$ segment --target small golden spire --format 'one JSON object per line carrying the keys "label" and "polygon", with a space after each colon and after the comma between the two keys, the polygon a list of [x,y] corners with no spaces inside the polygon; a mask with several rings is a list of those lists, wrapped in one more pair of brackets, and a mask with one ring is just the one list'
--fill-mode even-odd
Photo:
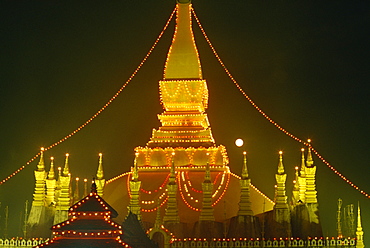
{"label": "small golden spire", "polygon": [[301,163],[300,176],[303,177],[304,177],[306,172],[305,171],[305,158],[304,153],[305,149],[303,148],[301,148]]}
{"label": "small golden spire", "polygon": [[242,176],[241,178],[244,179],[248,179],[249,177],[247,166],[247,153],[245,150],[243,153],[243,161]]}
{"label": "small golden spire", "polygon": [[50,160],[51,160],[49,173],[48,174],[48,179],[55,179],[54,164],[54,157],[51,157]]}
{"label": "small golden spire", "polygon": [[44,151],[44,147],[41,147],[40,152],[40,158],[39,162],[37,166],[37,171],[44,171],[45,169],[44,161],[44,157],[43,153]]}
{"label": "small golden spire", "polygon": [[132,177],[132,181],[137,181],[139,176],[138,174],[137,161],[138,153],[135,153],[135,157],[133,170]]}
{"label": "small golden spire", "polygon": [[99,153],[99,163],[98,170],[96,175],[96,179],[99,180],[103,179],[104,178],[104,174],[102,162],[102,153]]}
{"label": "small golden spire", "polygon": [[69,153],[66,153],[65,163],[63,171],[63,176],[68,176],[70,174],[69,169]]}
{"label": "small golden spire", "polygon": [[306,165],[307,167],[311,167],[315,166],[312,164],[314,163],[313,160],[311,150],[311,139],[308,139],[308,143],[309,143],[307,156]]}
{"label": "small golden spire", "polygon": [[285,173],[283,163],[283,158],[282,156],[283,152],[281,151],[279,151],[279,159],[278,170],[278,174],[279,174],[281,175]]}
{"label": "small golden spire", "polygon": [[198,51],[195,42],[192,28],[191,15],[191,0],[177,0],[177,4],[176,13],[177,14],[175,31],[170,48],[168,52],[166,61],[165,66],[164,75],[164,79],[202,79],[202,73],[200,61]]}

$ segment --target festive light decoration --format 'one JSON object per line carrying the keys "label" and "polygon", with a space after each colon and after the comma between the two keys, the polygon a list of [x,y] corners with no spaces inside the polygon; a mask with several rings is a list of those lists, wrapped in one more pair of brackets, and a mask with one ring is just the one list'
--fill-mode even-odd
{"label": "festive light decoration", "polygon": [[109,101],[104,104],[98,111],[79,127],[63,138],[49,146],[44,149],[29,160],[22,166],[4,179],[0,181],[0,186],[6,182],[21,171],[27,166],[40,156],[43,151],[47,151],[60,144],[70,138],[85,127],[92,121],[97,117],[115,100],[136,75],[148,58],[156,46],[163,35],[173,17],[176,12],[176,7],[172,12],[164,27],[157,38],[154,43],[138,66],[131,75],[128,79],[114,95],[109,100]]}
{"label": "festive light decoration", "polygon": [[341,178],[348,184],[365,196],[370,199],[370,194],[361,189],[351,181],[344,176],[337,170],[327,161],[323,157],[316,149],[314,149],[310,143],[311,141],[310,139],[306,142],[291,133],[285,129],[281,126],[264,112],[246,93],[234,78],[223,62],[215,49],[210,41],[201,24],[193,8],[192,13],[205,39],[210,47],[216,58],[221,65],[228,76],[238,89],[254,108],[266,119],[278,129],[284,133],[284,134],[308,147],[311,147],[311,149],[319,159],[337,175]]}
{"label": "festive light decoration", "polygon": [[[242,94],[257,111],[272,124],[289,137],[299,142],[308,147],[310,147],[313,152],[327,167],[348,184],[366,197],[370,199],[370,195],[355,184],[336,169],[310,144],[310,140],[305,142],[282,127],[264,112],[245,92],[237,82],[227,68],[221,59],[210,41],[203,28],[193,8],[190,9],[201,31],[215,56],[231,80]],[[177,8],[177,6],[172,12],[164,27],[154,43],[146,55],[128,79],[106,104],[101,108],[91,117],[79,127],[63,138],[49,146],[44,148],[20,167],[4,179],[0,181],[0,185],[2,185],[20,172],[39,157],[42,152],[49,150],[60,144],[70,138],[85,127],[98,116],[114,101],[142,67],[158,43],[167,28],[175,13]],[[186,90],[190,96],[196,97],[199,93],[191,93],[187,86]],[[107,181],[108,183],[124,176],[126,174],[122,174]],[[181,140],[178,142],[190,142],[187,140]],[[162,142],[171,142],[169,139]],[[196,142],[202,142],[200,140]],[[257,190],[254,186],[250,185],[253,187]],[[193,35],[192,38],[194,40]]]}

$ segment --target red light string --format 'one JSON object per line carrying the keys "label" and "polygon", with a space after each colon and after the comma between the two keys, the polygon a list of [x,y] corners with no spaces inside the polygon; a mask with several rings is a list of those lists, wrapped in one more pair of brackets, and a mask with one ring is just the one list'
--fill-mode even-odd
{"label": "red light string", "polygon": [[[154,49],[163,35],[173,17],[176,12],[176,7],[172,12],[164,27],[157,38],[152,46],[146,55],[128,79],[114,95],[100,109],[84,123],[72,132],[63,138],[49,146],[43,149],[46,151],[60,144],[73,136],[78,132],[85,127],[105,110],[120,94],[123,90],[135,76],[141,68],[151,54]],[[20,172],[28,165],[34,161],[34,160],[40,156],[41,152],[39,152],[22,166],[16,170],[11,174],[2,180],[0,182],[0,186],[6,182],[11,178]]]}
{"label": "red light string", "polygon": [[306,146],[311,148],[314,153],[325,165],[337,175],[341,178],[352,187],[368,198],[370,199],[370,195],[363,190],[362,190],[356,185],[344,176],[329,163],[323,157],[317,150],[313,148],[311,144],[302,140],[286,130],[265,113],[246,93],[234,78],[225,65],[207,36],[193,8],[192,13],[205,39],[210,47],[216,58],[228,76],[238,89],[254,108],[266,119],[277,128],[285,134],[291,138],[301,143]]}

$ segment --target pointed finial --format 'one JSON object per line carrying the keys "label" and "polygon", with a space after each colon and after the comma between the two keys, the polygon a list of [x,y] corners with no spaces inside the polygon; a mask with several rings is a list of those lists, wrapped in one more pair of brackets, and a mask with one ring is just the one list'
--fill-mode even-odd
{"label": "pointed finial", "polygon": [[140,153],[135,153],[134,167],[133,168],[132,179],[133,181],[137,181],[139,176],[138,173],[137,162],[137,158],[139,154]]}
{"label": "pointed finial", "polygon": [[305,166],[306,168],[305,163],[305,158],[304,153],[305,149],[303,148],[301,148],[301,155],[302,153],[301,158],[301,163],[300,176],[303,177],[305,176]]}
{"label": "pointed finial", "polygon": [[360,205],[358,201],[358,208],[357,223],[357,230],[361,230],[360,229],[362,230],[361,215],[360,209]]}
{"label": "pointed finial", "polygon": [[283,159],[282,156],[283,152],[281,151],[279,151],[279,159],[278,170],[278,174],[283,175],[281,174],[285,174],[284,173]]}
{"label": "pointed finial", "polygon": [[55,179],[54,164],[54,157],[51,157],[50,160],[51,160],[49,173],[48,174],[48,179]]}
{"label": "pointed finial", "polygon": [[65,164],[63,171],[63,176],[68,176],[70,172],[69,171],[69,153],[66,153]]}
{"label": "pointed finial", "polygon": [[314,163],[313,160],[311,150],[311,139],[308,139],[308,144],[309,142],[307,157],[306,163],[306,167],[311,167],[315,166],[312,164]]}
{"label": "pointed finial", "polygon": [[96,177],[99,181],[100,180],[104,178],[104,174],[102,162],[102,153],[99,153],[99,164],[97,173]]}
{"label": "pointed finial", "polygon": [[244,179],[248,179],[249,177],[247,166],[247,153],[245,150],[243,153],[243,161],[242,176],[241,178]]}
{"label": "pointed finial", "polygon": [[41,147],[40,152],[40,158],[39,162],[37,166],[37,170],[40,171],[44,171],[45,169],[44,161],[44,157],[43,153],[44,151],[44,147]]}

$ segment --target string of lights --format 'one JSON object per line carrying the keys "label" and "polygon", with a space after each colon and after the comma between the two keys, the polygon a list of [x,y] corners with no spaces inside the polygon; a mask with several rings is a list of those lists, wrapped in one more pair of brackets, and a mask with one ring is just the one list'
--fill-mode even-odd
{"label": "string of lights", "polygon": [[327,161],[324,158],[316,149],[314,149],[310,143],[302,140],[285,129],[281,126],[264,112],[246,93],[238,83],[227,68],[218,54],[214,47],[210,41],[197,16],[193,8],[192,13],[204,37],[211,49],[216,58],[228,76],[238,89],[254,108],[266,119],[278,129],[286,135],[291,138],[308,147],[310,147],[317,157],[330,169],[337,175],[352,187],[368,198],[370,199],[370,195],[368,193],[361,189],[337,170]]}
{"label": "string of lights", "polygon": [[[136,75],[151,54],[154,49],[163,35],[169,24],[173,18],[173,17],[176,12],[176,7],[172,12],[164,27],[158,36],[154,43],[138,66],[127,80],[111,98],[92,116],[85,122],[76,129],[58,141],[43,149],[45,151],[49,150],[60,144],[73,136],[80,131],[85,127],[103,112],[120,94]],[[16,170],[11,174],[2,180],[0,181],[0,185],[3,184],[23,170],[23,169],[31,163],[41,155],[41,152],[39,152],[22,166]]]}

